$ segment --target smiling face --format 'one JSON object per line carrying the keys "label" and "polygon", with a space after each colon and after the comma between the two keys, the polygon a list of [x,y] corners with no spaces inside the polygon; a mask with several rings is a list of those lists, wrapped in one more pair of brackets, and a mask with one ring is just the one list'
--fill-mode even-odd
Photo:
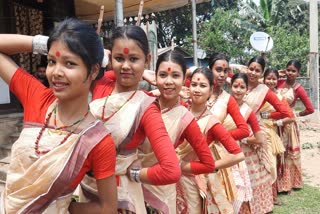
{"label": "smiling face", "polygon": [[289,65],[288,67],[287,65],[286,71],[286,75],[289,81],[290,80],[294,80],[292,81],[296,80],[297,76],[299,75],[299,71],[298,70],[295,66],[291,65]]}
{"label": "smiling face", "polygon": [[211,88],[209,82],[209,81],[204,74],[200,73],[195,73],[197,74],[194,74],[191,80],[190,89],[190,96],[192,100],[192,104],[201,105],[205,105],[211,94]]}
{"label": "smiling face", "polygon": [[262,75],[263,72],[262,67],[259,63],[255,62],[252,62],[248,67],[247,73],[248,77],[248,79],[249,83],[253,84],[257,84],[259,80],[259,79]]}
{"label": "smiling face", "polygon": [[271,72],[271,73],[268,74],[264,79],[264,84],[268,86],[270,89],[274,89],[277,85],[278,79],[276,75],[276,74]]}
{"label": "smiling face", "polygon": [[180,92],[183,85],[184,78],[182,69],[180,65],[170,61],[164,61],[159,64],[156,78],[157,86],[161,94],[160,98],[165,102],[174,104],[177,100],[179,96],[179,92]]}
{"label": "smiling face", "polygon": [[226,80],[229,70],[229,65],[227,61],[225,60],[217,60],[214,64],[212,68],[213,76],[214,74],[214,84],[219,87],[223,86]]}
{"label": "smiling face", "polygon": [[112,66],[116,76],[116,85],[122,92],[136,90],[138,87],[139,81],[141,80],[144,70],[147,66],[149,61],[150,55],[146,56],[141,48],[137,44],[134,40],[130,39],[123,38],[115,39],[112,49]]}
{"label": "smiling face", "polygon": [[235,79],[231,86],[231,93],[234,98],[238,101],[242,101],[247,91],[247,87],[245,81],[241,78],[237,78],[239,79]]}
{"label": "smiling face", "polygon": [[67,99],[80,98],[78,97],[88,96],[89,90],[92,80],[94,80],[98,73],[98,66],[93,66],[94,71],[87,77],[88,73],[87,68],[83,61],[79,56],[72,52],[67,48],[65,44],[58,40],[53,42],[50,48],[48,55],[48,63],[46,71],[47,78],[55,96],[60,100]]}

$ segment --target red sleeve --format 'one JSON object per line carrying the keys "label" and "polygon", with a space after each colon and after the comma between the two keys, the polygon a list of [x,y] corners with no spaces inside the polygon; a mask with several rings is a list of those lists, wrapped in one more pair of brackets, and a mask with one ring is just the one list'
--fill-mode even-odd
{"label": "red sleeve", "polygon": [[14,74],[9,84],[10,90],[18,98],[22,105],[24,109],[24,122],[38,122],[42,123],[45,119],[45,115],[48,108],[51,103],[55,100],[55,96],[53,94],[51,89],[47,88],[39,81],[34,77],[25,71],[21,68],[18,68]]}
{"label": "red sleeve", "polygon": [[189,79],[185,79],[184,84],[184,86],[189,87],[190,87],[191,81]]}
{"label": "red sleeve", "polygon": [[304,86],[302,86],[298,87],[295,91],[295,96],[301,100],[305,107],[305,111],[304,109],[303,114],[302,116],[309,115],[307,114],[312,114],[314,112],[314,108],[304,88],[302,87]]}
{"label": "red sleeve", "polygon": [[275,93],[269,89],[265,97],[265,101],[263,104],[266,102],[268,102],[274,107],[276,111],[270,113],[270,118],[278,120],[286,117],[290,117],[290,112],[282,102],[280,101]]}
{"label": "red sleeve", "polygon": [[109,73],[109,71],[107,72],[105,72],[104,76],[100,79],[95,81],[94,84],[94,86],[92,88],[92,100],[93,100],[105,97],[111,94],[115,86],[115,82],[111,80],[107,77],[107,73]]}
{"label": "red sleeve", "polygon": [[207,143],[206,139],[202,133],[196,121],[193,119],[189,125],[186,128],[183,133],[182,138],[185,138],[190,144],[197,155],[199,159],[199,161],[194,161],[190,162],[191,168],[193,174],[200,174],[209,173],[213,171],[215,167],[213,157]]}
{"label": "red sleeve", "polygon": [[285,78],[280,78],[279,80],[278,78],[277,87],[279,88],[283,88],[285,84],[286,80]]}
{"label": "red sleeve", "polygon": [[254,133],[255,133],[261,130],[259,123],[255,114],[253,113],[255,112],[251,112],[250,116],[249,116],[247,121],[249,125],[250,125],[253,132]]}
{"label": "red sleeve", "polygon": [[[162,119],[160,110],[157,105],[154,103],[152,103],[145,112],[141,120],[140,125],[140,131],[142,136],[144,132],[148,138],[151,145],[154,153],[158,161],[158,164],[148,168],[147,174],[149,179],[153,185],[163,185],[172,183],[176,183],[180,178],[181,174],[181,170],[179,164],[179,162],[172,143],[169,137]],[[131,144],[130,147],[137,147],[140,141],[133,139],[133,141],[136,141],[135,145]]]}
{"label": "red sleeve", "polygon": [[103,140],[92,149],[84,163],[84,164],[79,173],[73,182],[72,181],[71,187],[74,188],[80,183],[86,172],[87,172],[92,169],[95,179],[101,179],[106,178],[114,174],[115,172],[116,156],[116,152],[115,145],[112,139],[111,135],[107,135]]}
{"label": "red sleeve", "polygon": [[238,128],[228,131],[235,140],[239,140],[249,136],[250,133],[246,122],[240,112],[240,110],[236,101],[234,98],[235,97],[230,96],[227,107],[227,111],[231,116],[237,127]]}
{"label": "red sleeve", "polygon": [[240,147],[232,137],[228,131],[219,123],[217,123],[209,130],[207,138],[207,141],[211,143],[212,142],[215,140],[216,140],[222,143],[229,153],[233,154],[237,154],[243,151],[241,149]]}
{"label": "red sleeve", "polygon": [[110,71],[106,71],[104,75],[107,79],[114,81],[116,81],[116,77],[114,71],[112,70],[108,70]]}

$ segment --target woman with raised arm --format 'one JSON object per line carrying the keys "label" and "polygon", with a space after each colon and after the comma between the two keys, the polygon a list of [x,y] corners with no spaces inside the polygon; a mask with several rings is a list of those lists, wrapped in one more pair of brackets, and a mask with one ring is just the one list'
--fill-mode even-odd
{"label": "woman with raised arm", "polygon": [[[259,213],[257,207],[266,199],[264,198],[259,198],[259,192],[263,187],[265,181],[271,180],[271,177],[268,168],[270,161],[264,153],[265,141],[265,136],[259,125],[259,123],[253,111],[243,100],[243,99],[247,92],[248,88],[248,78],[246,74],[238,73],[231,78],[231,93],[239,105],[240,111],[246,122],[250,125],[251,131],[250,137],[242,139],[239,143],[245,155],[245,165],[243,162],[239,163],[238,167],[232,170],[237,188],[237,196],[233,203],[235,213],[250,213],[250,209],[252,213]],[[225,121],[226,124],[232,123],[228,126],[232,127],[233,120],[228,116]],[[247,179],[249,174],[249,180]]]}
{"label": "woman with raised arm", "polygon": [[[10,90],[17,96],[24,108],[24,127],[19,138],[12,147],[11,161],[8,172],[6,185],[1,198],[0,213],[89,213],[117,213],[117,200],[115,170],[115,159],[116,153],[110,133],[90,112],[88,97],[91,84],[99,74],[104,53],[101,41],[92,26],[76,19],[66,19],[58,25],[48,37],[38,35],[33,37],[29,36],[4,34],[0,35],[0,76],[10,86]],[[50,84],[50,88],[48,88],[17,65],[7,56],[12,54],[28,52],[48,53],[48,65],[46,71],[46,75]],[[93,173],[97,184],[99,201],[87,203],[79,203],[72,201],[72,193],[85,175],[90,169]]]}
{"label": "woman with raised arm", "polygon": [[[225,182],[226,168],[236,164],[245,159],[244,156],[239,146],[228,132],[207,108],[207,101],[210,97],[213,85],[213,75],[209,68],[197,68],[192,74],[191,77],[190,91],[191,101],[190,111],[194,115],[196,120],[212,149],[215,160],[216,171],[213,173],[204,174],[193,176],[182,176],[182,178],[178,184],[178,199],[177,203],[180,207],[180,212],[187,211],[190,213],[232,213],[233,209],[231,204],[227,198],[227,191],[226,186],[229,187]],[[183,160],[187,160],[194,157],[194,153],[188,144],[184,143],[178,147],[178,155]],[[226,151],[221,157],[217,152],[215,145],[218,141]]]}
{"label": "woman with raised arm", "polygon": [[[93,89],[93,100],[90,105],[91,110],[95,117],[103,121],[105,126],[111,131],[117,151],[116,173],[118,180],[118,209],[122,212],[130,212],[142,214],[146,212],[141,184],[140,182],[156,185],[161,185],[175,183],[178,181],[181,175],[181,171],[175,151],[162,120],[159,105],[155,100],[156,98],[150,96],[143,91],[138,90],[138,85],[144,71],[150,60],[149,46],[146,34],[140,27],[134,26],[117,27],[112,34],[111,43],[111,59],[112,67],[116,77],[114,81],[106,79],[97,82]],[[148,167],[142,167],[137,163],[138,155],[138,146],[148,137],[150,144],[158,162],[158,164]],[[90,176],[86,176],[84,182],[82,182],[82,188],[87,196],[90,192],[95,194],[96,188]]]}
{"label": "woman with raised arm", "polygon": [[[179,94],[183,84],[186,71],[186,64],[182,55],[175,51],[169,51],[159,56],[156,65],[156,81],[160,94],[158,100],[162,114],[162,118],[164,122],[170,137],[180,159],[181,169],[184,175],[186,174],[190,176],[196,174],[209,173],[214,171],[214,161],[205,139],[200,130],[195,119],[185,106],[181,105]],[[144,184],[144,194],[146,203],[150,206],[158,211],[165,213],[179,213],[179,210],[176,211],[176,191],[175,184],[171,185],[156,186]],[[157,163],[155,156],[148,140],[146,140],[140,147],[140,155],[143,167],[149,167]],[[193,153],[192,157],[188,159],[182,158],[179,154],[182,145],[188,146]],[[190,210],[191,213],[195,213],[196,210]]]}
{"label": "woman with raised arm", "polygon": [[292,110],[290,109],[289,102],[292,102],[294,98],[294,93],[293,88],[276,88],[278,81],[279,77],[279,73],[275,70],[271,70],[264,73],[264,83],[271,89],[276,92],[278,96],[287,106],[287,107],[291,112],[291,116],[283,119],[275,120],[273,122],[276,127],[278,127],[278,132],[283,142],[286,151],[285,151],[280,160],[282,160],[278,164],[278,170],[280,174],[277,178],[277,184],[276,189],[280,192],[286,191],[289,195],[293,188],[301,188],[302,186],[301,156],[300,153],[300,142],[299,138],[298,127],[295,116]]}
{"label": "woman with raised arm", "polygon": [[[260,83],[259,80],[262,76],[265,66],[265,59],[259,56],[251,59],[248,64],[248,68],[247,72],[248,78],[248,91],[244,99],[246,103],[250,106],[255,113],[263,130],[264,130],[264,125],[261,119],[267,119],[271,118],[276,120],[281,118],[290,117],[290,113],[282,102],[280,101],[275,93],[265,85]],[[271,162],[269,167],[272,179],[273,180],[265,179],[260,179],[259,183],[260,182],[264,184],[256,193],[258,194],[258,197],[265,198],[265,201],[259,205],[258,210],[263,213],[269,212],[273,209],[272,191],[271,186],[276,180],[277,175],[276,168],[276,161],[273,157],[272,150],[272,146],[270,138],[266,135],[267,144],[266,151],[265,151],[268,155]],[[268,113],[259,111],[266,102],[273,106],[275,112]],[[271,200],[269,200],[271,196]]]}

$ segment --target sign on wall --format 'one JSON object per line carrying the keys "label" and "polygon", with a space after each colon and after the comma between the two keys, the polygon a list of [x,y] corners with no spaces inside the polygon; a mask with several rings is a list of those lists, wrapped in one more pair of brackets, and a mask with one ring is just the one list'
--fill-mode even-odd
{"label": "sign on wall", "polygon": [[9,88],[7,84],[0,78],[0,104],[6,104],[10,103],[10,97]]}

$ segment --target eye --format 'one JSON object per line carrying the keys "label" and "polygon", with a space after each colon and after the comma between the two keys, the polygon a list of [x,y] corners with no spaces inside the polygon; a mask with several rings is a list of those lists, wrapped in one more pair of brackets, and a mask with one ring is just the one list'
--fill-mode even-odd
{"label": "eye", "polygon": [[191,83],[192,88],[193,87],[196,87],[198,85],[195,83]]}
{"label": "eye", "polygon": [[159,77],[164,78],[167,76],[166,73],[159,73]]}
{"label": "eye", "polygon": [[66,64],[68,66],[75,66],[76,64],[76,63],[69,61],[67,61]]}
{"label": "eye", "polygon": [[113,58],[115,59],[115,60],[119,62],[121,62],[125,59],[122,57],[117,56]]}
{"label": "eye", "polygon": [[175,78],[178,78],[182,75],[178,74],[173,74],[174,79]]}
{"label": "eye", "polygon": [[49,66],[50,65],[55,64],[55,61],[51,59],[48,59],[47,61]]}
{"label": "eye", "polygon": [[135,62],[139,59],[136,57],[131,57],[130,60],[131,62]]}

